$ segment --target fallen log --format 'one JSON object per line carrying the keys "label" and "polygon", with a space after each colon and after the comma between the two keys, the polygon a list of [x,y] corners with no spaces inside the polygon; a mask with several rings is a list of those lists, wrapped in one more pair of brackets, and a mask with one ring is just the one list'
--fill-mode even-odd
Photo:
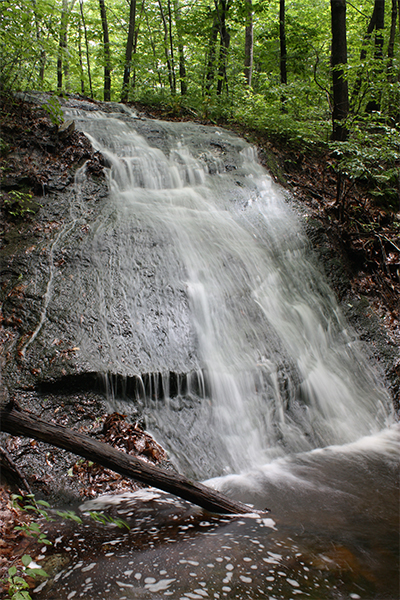
{"label": "fallen log", "polygon": [[125,476],[127,476],[145,484],[158,488],[200,506],[208,511],[217,513],[242,514],[253,512],[251,508],[244,504],[230,499],[218,492],[202,484],[190,481],[180,474],[162,469],[118,450],[107,444],[58,424],[51,423],[43,420],[31,413],[21,410],[18,404],[14,402],[9,402],[5,405],[0,403],[0,429],[12,435],[30,437],[50,444],[76,454]]}

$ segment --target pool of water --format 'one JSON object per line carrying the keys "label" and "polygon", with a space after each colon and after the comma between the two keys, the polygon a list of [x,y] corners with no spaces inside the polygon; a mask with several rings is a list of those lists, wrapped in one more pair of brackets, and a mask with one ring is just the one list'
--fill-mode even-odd
{"label": "pool of water", "polygon": [[[237,516],[213,515],[154,489],[117,496],[104,496],[79,507],[84,519],[81,525],[72,522],[52,524],[48,534],[56,539],[55,547],[44,552],[39,562],[49,571],[56,564],[53,576],[39,586],[34,597],[48,600],[80,598],[102,598],[111,600],[172,598],[176,600],[217,599],[288,599],[340,600],[344,599],[395,600],[399,597],[398,575],[399,537],[399,473],[400,427],[394,426],[376,435],[363,438],[356,443],[323,449],[279,459],[241,475],[233,475],[213,480],[208,483],[249,504],[249,514]],[[95,523],[86,513],[99,510],[126,521],[130,529]],[[263,514],[252,513],[250,507],[270,510]]]}

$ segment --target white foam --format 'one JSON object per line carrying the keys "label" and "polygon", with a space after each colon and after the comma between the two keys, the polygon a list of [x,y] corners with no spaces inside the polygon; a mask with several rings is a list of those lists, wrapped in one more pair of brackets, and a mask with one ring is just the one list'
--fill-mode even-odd
{"label": "white foam", "polygon": [[79,507],[82,512],[86,512],[96,510],[104,510],[106,507],[118,505],[125,502],[149,501],[151,500],[160,499],[165,492],[157,491],[153,488],[144,488],[146,489],[141,489],[135,492],[129,492],[121,494],[111,495],[107,494],[86,502]]}

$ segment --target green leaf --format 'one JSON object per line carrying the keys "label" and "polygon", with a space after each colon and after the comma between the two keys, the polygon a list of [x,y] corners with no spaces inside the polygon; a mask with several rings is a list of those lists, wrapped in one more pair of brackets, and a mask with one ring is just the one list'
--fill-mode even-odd
{"label": "green leaf", "polygon": [[21,501],[23,500],[23,497],[21,495],[13,494],[11,496],[11,500],[14,502],[18,500]]}
{"label": "green leaf", "polygon": [[26,569],[25,573],[30,576],[34,577],[35,578],[38,576],[48,577],[48,574],[43,569],[39,568],[33,568],[31,569]]}
{"label": "green leaf", "polygon": [[17,576],[13,578],[13,584],[16,585],[18,584],[19,585],[23,588],[29,588],[29,587],[28,583],[21,577]]}
{"label": "green leaf", "polygon": [[32,561],[32,558],[28,555],[23,555],[21,559],[23,565],[27,567]]}
{"label": "green leaf", "polygon": [[56,511],[56,514],[61,517],[67,519],[72,520],[78,523],[82,523],[82,519],[76,515],[73,511]]}
{"label": "green leaf", "polygon": [[12,577],[17,574],[17,568],[14,566],[13,566],[9,568],[8,571],[9,576]]}
{"label": "green leaf", "polygon": [[12,600],[32,600],[32,599],[29,593],[24,591],[22,592],[17,592],[12,596]]}

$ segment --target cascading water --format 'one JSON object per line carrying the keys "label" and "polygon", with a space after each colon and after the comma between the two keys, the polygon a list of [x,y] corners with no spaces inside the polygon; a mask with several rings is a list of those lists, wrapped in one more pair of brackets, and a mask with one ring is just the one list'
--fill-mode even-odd
{"label": "cascading water", "polygon": [[[103,331],[115,360],[111,367],[116,373],[140,374],[141,365],[129,373],[129,364],[138,359],[149,372],[166,373],[190,368],[204,375],[205,396],[166,398],[148,415],[149,427],[154,427],[180,469],[190,466],[196,477],[241,471],[280,455],[338,443],[347,443],[379,430],[385,422],[389,401],[366,365],[326,283],[314,263],[299,221],[285,202],[282,194],[255,160],[254,150],[240,139],[220,129],[205,128],[185,123],[157,123],[164,151],[153,147],[137,132],[138,121],[128,115],[75,114],[74,118],[107,160],[110,191],[109,213],[96,224],[93,240],[98,279],[94,292],[104,298]],[[165,314],[174,310],[173,301],[165,305],[165,296],[170,288],[178,289],[189,306],[189,324],[181,324],[192,331],[191,359],[184,356],[188,349],[180,347],[175,315]],[[126,336],[142,338],[141,348],[132,347],[130,356],[122,358],[112,339],[112,329],[120,326],[123,319]],[[107,246],[107,256],[101,255],[105,237],[139,229],[148,233],[144,242],[128,235]],[[144,298],[141,285],[146,276],[156,281]],[[163,259],[145,251],[154,244],[163,246]]]}
{"label": "cascading water", "polygon": [[87,503],[82,510],[110,505],[131,524],[131,532],[112,535],[86,522],[69,540],[70,562],[41,593],[41,598],[110,598],[239,599],[396,599],[397,585],[398,467],[399,427],[391,422],[390,399],[367,363],[313,257],[300,223],[281,191],[256,161],[254,150],[245,141],[221,129],[189,124],[141,120],[126,108],[112,114],[68,108],[67,113],[105,157],[110,193],[88,235],[73,293],[88,298],[77,343],[89,369],[104,373],[109,385],[109,401],[113,409],[146,415],[146,424],[167,449],[177,469],[197,478],[215,477],[209,483],[260,509],[270,507],[271,518],[252,516],[229,519],[211,516],[161,494],[149,492]]}

